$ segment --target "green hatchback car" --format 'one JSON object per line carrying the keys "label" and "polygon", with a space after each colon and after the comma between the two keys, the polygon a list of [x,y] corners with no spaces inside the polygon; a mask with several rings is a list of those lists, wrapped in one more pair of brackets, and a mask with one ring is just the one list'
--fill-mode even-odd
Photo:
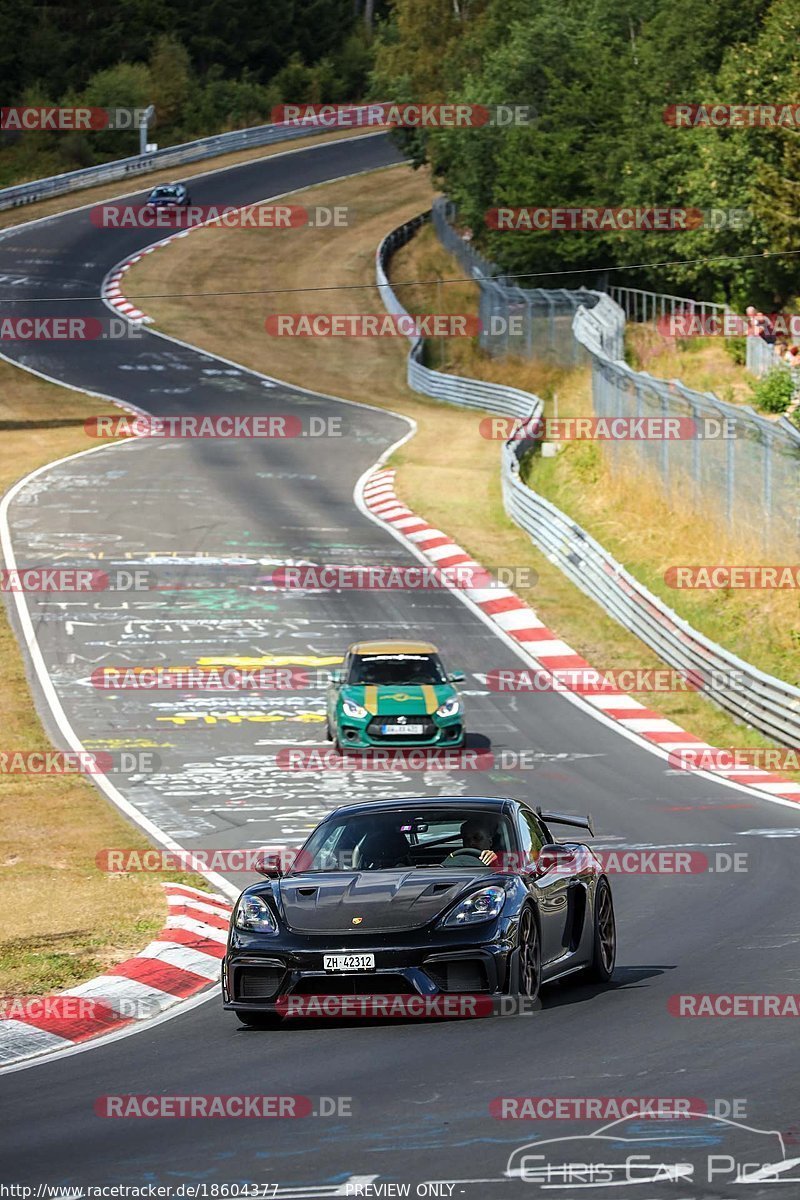
{"label": "green hatchback car", "polygon": [[340,752],[390,746],[461,748],[465,740],[463,706],[454,684],[463,681],[463,673],[446,673],[436,647],[428,642],[357,642],[347,650],[343,669],[332,673],[327,695],[327,735]]}

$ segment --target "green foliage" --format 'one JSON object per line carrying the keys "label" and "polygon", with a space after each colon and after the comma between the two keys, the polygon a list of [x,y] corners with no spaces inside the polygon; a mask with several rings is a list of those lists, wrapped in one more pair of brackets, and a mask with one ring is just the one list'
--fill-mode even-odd
{"label": "green foliage", "polygon": [[724,347],[726,351],[736,365],[746,365],[746,337],[732,337],[724,339]]}
{"label": "green foliage", "polygon": [[[161,146],[270,120],[272,107],[283,102],[346,102],[366,97],[373,56],[370,31],[365,27],[363,5],[353,0],[287,0],[278,6],[259,0],[242,0],[235,5],[216,0],[196,0],[192,5],[163,4],[162,0],[115,0],[114,5],[32,0],[0,0],[0,77],[3,81],[3,105],[38,104],[156,107],[156,120],[150,134]],[[0,134],[0,186],[138,152],[138,129],[117,132]],[[374,9],[379,19],[385,16],[386,0],[379,0]]]}
{"label": "green foliage", "polygon": [[[393,0],[390,18],[379,33],[373,89],[387,96],[415,89],[426,99],[445,95],[450,102],[533,104],[537,118],[527,128],[430,131],[415,140],[415,157],[429,161],[479,239],[480,248],[509,272],[543,274],[542,284],[594,285],[607,267],[616,267],[615,281],[742,306],[752,302],[770,312],[796,290],[796,261],[781,253],[792,248],[800,218],[800,139],[796,130],[676,128],[664,120],[666,106],[691,102],[740,104],[792,101],[800,89],[800,56],[796,55],[800,0],[760,0],[726,9],[723,20],[716,5],[688,0],[625,0],[611,6],[604,0],[537,0],[479,0],[472,6],[440,0]],[[502,232],[486,227],[486,210],[495,207],[676,207],[702,210],[702,221],[673,232]]]}
{"label": "green foliage", "polygon": [[770,371],[767,375],[751,385],[753,396],[753,403],[755,407],[771,413],[781,413],[785,411],[791,402],[796,388],[790,371],[786,367],[780,367]]}

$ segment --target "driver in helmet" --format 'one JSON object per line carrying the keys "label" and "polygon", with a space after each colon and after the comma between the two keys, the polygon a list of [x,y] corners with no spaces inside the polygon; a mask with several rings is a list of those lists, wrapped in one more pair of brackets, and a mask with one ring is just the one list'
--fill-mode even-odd
{"label": "driver in helmet", "polygon": [[474,817],[466,820],[461,826],[462,847],[453,851],[444,859],[442,866],[446,868],[459,867],[470,867],[478,869],[493,869],[499,860],[498,855],[491,849],[492,831],[488,821],[479,817]]}

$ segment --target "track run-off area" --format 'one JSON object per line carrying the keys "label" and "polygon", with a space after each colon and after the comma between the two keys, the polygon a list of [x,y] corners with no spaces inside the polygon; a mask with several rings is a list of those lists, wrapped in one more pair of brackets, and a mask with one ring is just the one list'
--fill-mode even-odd
{"label": "track run-off area", "polygon": [[[700,850],[712,864],[743,854],[746,870],[613,876],[620,949],[614,981],[607,990],[555,984],[534,1014],[474,1021],[296,1021],[270,1032],[243,1029],[214,996],[123,1036],[0,1075],[0,1180],[35,1184],[206,1186],[246,1181],[286,1196],[381,1194],[379,1185],[410,1185],[410,1195],[531,1196],[540,1189],[503,1173],[513,1150],[532,1141],[593,1133],[603,1120],[498,1120],[496,1097],[684,1097],[756,1129],[788,1133],[798,1125],[796,1022],[777,1018],[690,1018],[673,1015],[676,995],[799,993],[797,853],[800,812],[749,790],[670,770],[665,757],[559,693],[499,694],[486,689],[486,672],[526,665],[516,648],[457,595],[447,590],[309,593],[258,586],[258,572],[296,561],[406,566],[418,561],[360,502],[360,482],[388,450],[413,432],[406,418],[282,384],[145,329],[137,339],[6,344],[6,356],[29,370],[153,415],[291,415],[327,437],[137,440],[103,446],[44,468],[15,487],[4,502],[1,531],[17,563],[147,570],[161,583],[148,591],[16,595],[8,610],[28,651],[37,706],[56,746],[153,753],[152,768],[122,772],[100,786],[165,845],[228,849],[299,844],[322,815],[349,799],[394,795],[516,795],[564,812],[593,813],[597,847]],[[350,641],[411,636],[437,643],[449,668],[463,671],[470,745],[533,760],[533,769],[452,772],[286,771],[273,761],[279,748],[323,745],[324,689],[277,692],[103,692],[92,685],[92,672],[107,666],[284,665],[311,670],[335,665]],[[74,296],[81,316],[109,318],[100,290],[110,268],[163,236],[146,230],[98,231],[81,208],[0,234],[3,312],[53,316]],[[372,135],[280,154],[192,179],[194,204],[249,204],[401,160],[386,135]],[[310,1096],[314,1115],[292,1119],[117,1119],[97,1115],[102,1096],[158,1094]],[[582,1189],[580,1196],[728,1196],[723,1176],[711,1184]],[[740,1128],[700,1117],[683,1123],[688,1141],[736,1157]],[[747,1197],[798,1194],[789,1179],[745,1187]],[[229,873],[215,884],[231,896],[253,876]]]}

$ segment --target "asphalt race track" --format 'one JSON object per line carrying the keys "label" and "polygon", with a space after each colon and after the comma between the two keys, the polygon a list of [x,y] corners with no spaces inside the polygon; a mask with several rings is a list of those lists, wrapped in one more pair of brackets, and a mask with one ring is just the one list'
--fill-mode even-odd
{"label": "asphalt race track", "polygon": [[[614,986],[605,991],[556,984],[533,1015],[475,1021],[289,1023],[277,1032],[247,1031],[213,999],[128,1037],[0,1077],[3,1122],[0,1180],[26,1184],[204,1184],[255,1182],[291,1196],[355,1195],[360,1184],[410,1184],[410,1195],[532,1196],[536,1186],[502,1176],[510,1153],[531,1140],[591,1133],[599,1122],[499,1120],[490,1115],[490,1100],[504,1096],[695,1098],[764,1131],[796,1128],[797,1039],[791,1020],[678,1019],[667,1008],[675,993],[799,993],[796,852],[800,814],[746,791],[667,770],[668,763],[557,694],[503,695],[487,692],[482,676],[492,668],[522,665],[510,647],[450,592],[292,593],[263,582],[272,565],[289,561],[410,564],[412,555],[353,504],[356,480],[409,429],[403,419],[279,385],[146,331],[126,341],[5,343],[5,353],[28,368],[158,414],[286,414],[335,422],[328,438],[145,441],[107,447],[49,468],[20,490],[8,509],[17,563],[149,570],[158,585],[147,591],[28,597],[39,646],[69,722],[89,749],[154,753],[152,768],[120,772],[116,785],[138,810],[185,846],[240,848],[271,842],[298,844],[323,813],[348,797],[389,794],[515,794],[596,817],[599,847],[691,847],[709,855],[746,853],[746,872],[613,877],[620,945]],[[217,694],[98,690],[90,680],[97,667],[222,662],[325,664],[355,638],[410,634],[436,641],[452,669],[464,669],[471,745],[531,755],[534,769],[393,774],[281,771],[271,760],[281,747],[323,744],[323,690]],[[0,235],[0,295],[6,312],[53,314],[53,297],[97,295],[109,267],[155,239],[153,233],[96,230],[84,209]],[[253,162],[191,181],[194,203],[251,202],[397,160],[385,137],[371,136]],[[105,1119],[94,1114],[98,1097],[128,1093],[298,1095],[349,1098],[351,1114],[275,1120]],[[708,1185],[582,1189],[581,1196],[729,1196],[722,1178]],[[699,1119],[690,1124],[694,1142],[736,1156],[736,1130]],[[788,1182],[744,1188],[747,1197],[798,1195]],[[74,303],[81,315],[109,316],[100,299]],[[40,694],[42,716],[57,743],[62,739]]]}

